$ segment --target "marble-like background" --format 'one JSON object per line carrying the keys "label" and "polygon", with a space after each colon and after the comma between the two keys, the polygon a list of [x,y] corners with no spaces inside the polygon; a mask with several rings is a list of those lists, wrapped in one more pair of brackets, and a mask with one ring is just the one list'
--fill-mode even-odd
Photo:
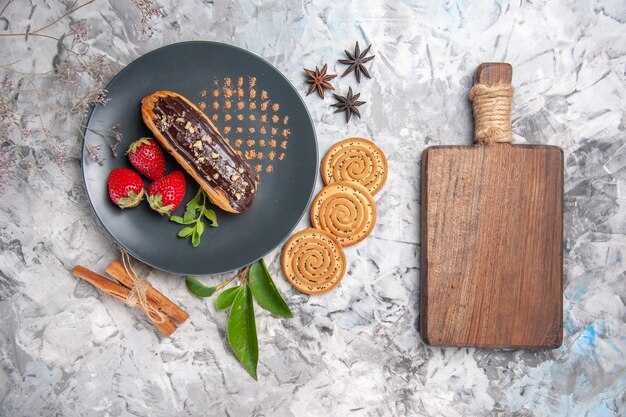
{"label": "marble-like background", "polygon": [[[0,37],[0,137],[0,416],[168,416],[191,415],[232,416],[458,416],[505,415],[528,416],[609,416],[626,414],[626,235],[626,3],[622,1],[449,1],[443,2],[270,0],[256,2],[159,0],[163,16],[148,18],[142,34],[140,10],[129,0],[97,0],[39,33],[47,35]],[[189,312],[192,318],[169,339],[162,339],[141,314],[72,277],[68,270],[78,262],[102,271],[117,250],[92,214],[83,189],[80,167],[80,101],[125,65],[152,49],[175,42],[200,39],[221,41],[241,46],[269,60],[304,92],[302,69],[328,62],[333,73],[344,68],[335,61],[357,40],[374,45],[373,78],[357,86],[368,104],[362,108],[363,118],[346,125],[342,115],[331,114],[328,100],[306,97],[323,153],[333,143],[350,135],[372,137],[387,153],[390,165],[389,182],[377,198],[380,216],[372,237],[347,251],[350,272],[338,289],[322,297],[299,295],[281,276],[278,250],[266,258],[296,317],[282,320],[256,309],[260,349],[259,382],[252,381],[230,353],[225,333],[226,315],[215,310],[213,302],[190,296],[180,278],[146,269],[150,280]],[[566,159],[565,333],[563,347],[549,351],[504,351],[426,347],[418,335],[418,167],[421,151],[429,145],[470,143],[472,124],[467,94],[473,71],[481,61],[505,60],[513,64],[517,90],[513,112],[515,140],[519,143],[541,143],[562,146]],[[0,34],[32,31],[66,12],[71,0],[22,0],[9,2],[0,17]],[[357,83],[347,76],[336,83],[341,93]],[[81,52],[75,57],[57,41]]]}

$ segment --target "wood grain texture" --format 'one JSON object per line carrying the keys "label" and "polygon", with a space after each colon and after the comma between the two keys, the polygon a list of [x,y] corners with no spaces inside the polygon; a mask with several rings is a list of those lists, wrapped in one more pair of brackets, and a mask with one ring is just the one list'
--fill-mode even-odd
{"label": "wood grain texture", "polygon": [[[485,145],[461,146],[439,146],[426,149],[422,155],[421,190],[421,267],[420,332],[426,343],[439,346],[466,346],[500,348],[556,348],[562,343],[563,245],[563,151],[558,147],[492,143]],[[509,64],[482,64],[477,71],[475,80],[486,84],[512,81]]]}
{"label": "wood grain texture", "polygon": [[524,146],[505,144],[493,144],[489,146],[431,147],[424,152],[422,162],[422,273],[421,326],[422,336],[430,345],[545,348],[559,346],[562,340],[563,156],[561,149],[547,146]]}
{"label": "wood grain texture", "polygon": [[510,64],[497,62],[498,63],[483,63],[479,65],[476,71],[474,79],[475,84],[482,83],[480,84],[491,85],[502,83],[511,84],[512,80],[512,68]]}

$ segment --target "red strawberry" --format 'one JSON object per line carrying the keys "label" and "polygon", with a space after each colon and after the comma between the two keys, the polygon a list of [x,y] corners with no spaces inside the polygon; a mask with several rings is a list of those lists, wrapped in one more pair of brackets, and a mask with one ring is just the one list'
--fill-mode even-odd
{"label": "red strawberry", "polygon": [[147,199],[151,208],[162,215],[165,214],[170,215],[171,211],[175,210],[181,203],[184,197],[186,189],[186,181],[183,173],[181,170],[172,172],[166,176],[156,180],[150,184],[147,193]]}
{"label": "red strawberry", "polygon": [[164,156],[162,151],[158,144],[151,138],[141,138],[132,143],[126,153],[129,157],[131,164],[142,174],[149,179],[154,180],[161,178],[164,174],[166,169]]}
{"label": "red strawberry", "polygon": [[108,189],[111,200],[122,209],[137,206],[142,200],[144,196],[144,185],[140,176],[133,170],[126,168],[116,168],[111,171],[108,178]]}

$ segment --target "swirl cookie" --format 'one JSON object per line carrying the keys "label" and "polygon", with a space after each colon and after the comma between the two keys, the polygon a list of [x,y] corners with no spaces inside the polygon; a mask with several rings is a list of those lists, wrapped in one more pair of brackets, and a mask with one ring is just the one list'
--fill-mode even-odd
{"label": "swirl cookie", "polygon": [[304,293],[313,294],[324,293],[334,288],[342,279],[346,271],[346,262],[345,255],[341,246],[332,236],[324,231],[308,228],[292,236],[283,248],[281,260],[283,270],[288,280],[295,288]]}
{"label": "swirl cookie", "polygon": [[365,187],[374,196],[382,187],[386,181],[388,169],[387,160],[381,149],[372,142],[366,139],[360,138],[348,138],[332,146],[323,158],[320,169],[323,180],[326,185],[340,181],[354,181],[359,183]]}
{"label": "swirl cookie", "polygon": [[326,186],[319,192],[313,201],[310,213],[312,227],[329,232],[343,247],[358,243],[370,234],[376,222],[376,206],[373,198],[366,188],[358,183],[347,181],[340,181]]}

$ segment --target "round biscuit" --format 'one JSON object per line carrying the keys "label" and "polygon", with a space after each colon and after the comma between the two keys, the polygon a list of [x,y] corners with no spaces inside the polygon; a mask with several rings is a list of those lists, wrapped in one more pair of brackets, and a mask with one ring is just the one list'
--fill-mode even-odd
{"label": "round biscuit", "polygon": [[326,185],[340,181],[355,181],[366,187],[373,196],[380,190],[386,181],[388,170],[388,166],[386,157],[382,150],[370,140],[362,138],[348,138],[333,145],[324,156],[321,165],[320,170],[323,180]]}
{"label": "round biscuit", "polygon": [[374,228],[376,221],[376,204],[368,190],[358,183],[349,181],[342,181],[330,184],[323,188],[316,196],[311,204],[310,219],[313,227],[330,233],[343,246],[349,246],[357,243],[366,238]]}
{"label": "round biscuit", "polygon": [[299,291],[309,294],[320,294],[331,290],[340,283],[346,271],[346,259],[342,247],[333,236],[328,233],[318,229],[308,228],[293,235],[284,246],[281,257],[282,268],[289,282]]}

